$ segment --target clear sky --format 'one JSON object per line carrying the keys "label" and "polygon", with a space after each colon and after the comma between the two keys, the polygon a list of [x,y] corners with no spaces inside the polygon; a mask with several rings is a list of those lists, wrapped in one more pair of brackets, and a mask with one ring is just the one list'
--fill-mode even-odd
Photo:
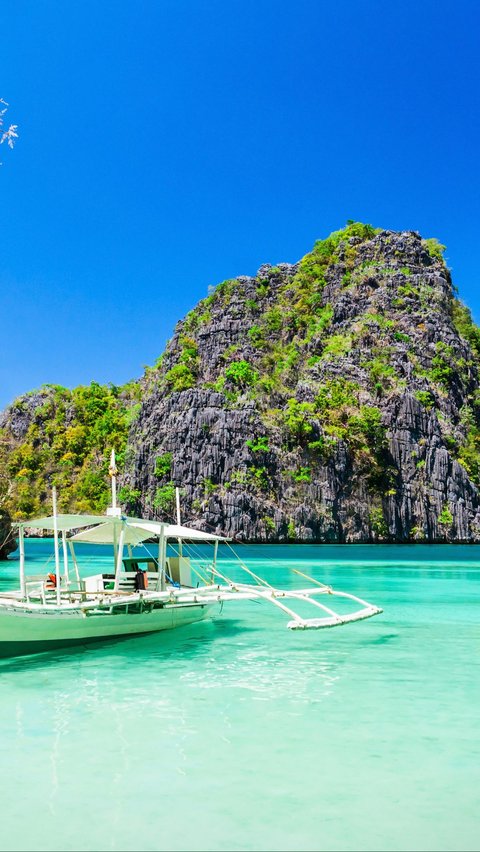
{"label": "clear sky", "polygon": [[14,151],[0,147],[2,352],[0,362],[0,405],[45,382],[73,385],[93,380],[121,383],[137,376],[160,355],[175,323],[215,284],[228,277],[254,273],[263,262],[297,261],[314,243],[352,218],[385,228],[418,230],[447,244],[447,259],[462,297],[480,320],[480,297],[478,293],[480,176],[479,171],[479,61],[480,2],[476,0],[344,0],[338,3],[315,0],[1,0],[0,13],[2,38],[0,96],[10,103],[8,117],[19,125],[20,138]]}

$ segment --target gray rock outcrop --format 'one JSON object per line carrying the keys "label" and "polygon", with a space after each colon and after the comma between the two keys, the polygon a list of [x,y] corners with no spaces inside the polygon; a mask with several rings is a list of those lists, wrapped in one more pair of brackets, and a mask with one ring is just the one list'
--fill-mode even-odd
{"label": "gray rock outcrop", "polygon": [[349,236],[348,231],[330,247],[324,242],[297,265],[262,266],[256,277],[225,282],[178,325],[159,367],[144,379],[144,400],[130,433],[123,484],[132,496],[129,508],[158,517],[170,517],[173,511],[172,485],[181,486],[184,518],[199,527],[248,541],[362,542],[377,541],[478,541],[480,533],[480,505],[477,483],[462,452],[476,436],[478,417],[478,355],[455,326],[451,277],[438,249],[415,233],[386,231]]}

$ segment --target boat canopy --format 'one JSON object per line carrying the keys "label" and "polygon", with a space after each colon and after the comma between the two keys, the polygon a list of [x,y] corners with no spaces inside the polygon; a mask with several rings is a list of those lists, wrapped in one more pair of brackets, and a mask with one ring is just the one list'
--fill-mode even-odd
{"label": "boat canopy", "polygon": [[83,530],[70,537],[70,540],[76,543],[79,542],[102,544],[117,544],[122,526],[124,526],[124,544],[136,546],[152,536],[152,534],[129,523],[123,524],[109,520],[94,527]]}
{"label": "boat canopy", "polygon": [[56,522],[57,531],[66,532],[81,529],[69,539],[76,542],[86,542],[100,544],[112,544],[118,542],[120,532],[123,526],[125,544],[136,545],[152,537],[159,537],[163,534],[166,539],[179,539],[189,541],[226,541],[226,539],[216,535],[180,525],[174,525],[142,519],[123,516],[102,516],[88,515],[60,514],[55,517],[46,517],[24,522],[23,526],[30,528],[54,531]]}
{"label": "boat canopy", "polygon": [[52,516],[29,520],[21,523],[21,526],[30,528],[54,531],[56,526],[57,530],[67,532],[73,530],[112,520],[107,516],[66,514],[58,514],[55,518]]}
{"label": "boat canopy", "polygon": [[[181,525],[164,524],[164,534],[167,539],[173,538],[194,541],[227,541],[227,538]],[[162,524],[158,522],[142,520],[143,519],[128,519],[134,522],[135,526],[149,532],[149,535],[159,536]]]}

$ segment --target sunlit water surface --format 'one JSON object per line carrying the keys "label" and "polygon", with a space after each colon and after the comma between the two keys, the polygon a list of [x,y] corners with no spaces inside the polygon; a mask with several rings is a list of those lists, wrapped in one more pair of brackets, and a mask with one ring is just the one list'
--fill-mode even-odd
{"label": "sunlit water surface", "polygon": [[[473,850],[479,849],[480,731],[479,624],[480,550],[475,546],[268,546],[243,548],[240,552],[251,568],[277,585],[306,585],[290,567],[364,597],[384,608],[384,614],[371,620],[327,631],[287,631],[285,617],[271,605],[242,602],[226,605],[220,618],[166,633],[1,662],[1,772],[2,796],[1,849],[22,850]],[[34,558],[33,574],[52,542],[27,541],[27,556]],[[17,586],[18,562],[0,566],[1,588]],[[91,559],[100,552],[88,549]]]}

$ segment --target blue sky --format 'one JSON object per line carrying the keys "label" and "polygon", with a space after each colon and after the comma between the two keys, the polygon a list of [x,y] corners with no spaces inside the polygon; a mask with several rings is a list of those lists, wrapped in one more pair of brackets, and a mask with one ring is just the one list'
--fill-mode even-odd
{"label": "blue sky", "polygon": [[0,148],[2,357],[0,363],[0,405],[47,381],[72,386],[94,380],[121,383],[137,376],[160,355],[175,323],[218,281],[241,274],[254,274],[263,262],[297,261],[314,243],[352,218],[386,228],[418,230],[447,244],[447,259],[462,297],[480,320],[480,299],[477,288],[480,177],[478,165],[480,4],[475,0],[403,2],[296,0],[100,0],[1,0],[2,49],[0,95],[11,104],[8,117],[19,125],[20,138],[14,151]]}

